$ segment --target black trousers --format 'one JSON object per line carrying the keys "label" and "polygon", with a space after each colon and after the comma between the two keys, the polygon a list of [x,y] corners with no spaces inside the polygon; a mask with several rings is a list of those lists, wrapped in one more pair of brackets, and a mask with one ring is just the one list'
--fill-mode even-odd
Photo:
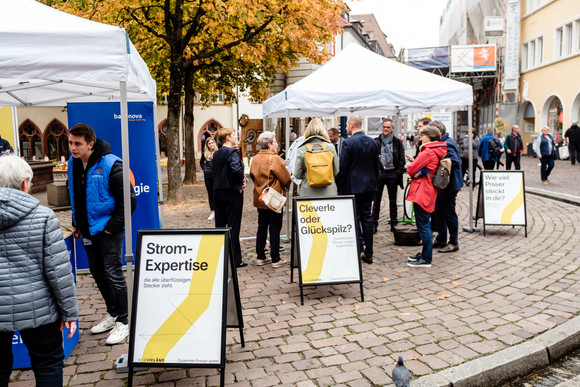
{"label": "black trousers", "polygon": [[574,144],[576,143],[569,142],[568,149],[569,149],[570,159],[571,164],[574,165],[578,159],[579,163],[580,161],[580,149],[579,144]]}
{"label": "black trousers", "polygon": [[355,194],[355,203],[357,214],[357,218],[358,228],[362,235],[364,246],[364,252],[367,258],[372,258],[373,254],[373,227],[371,213],[372,202],[375,194],[374,192]]}
{"label": "black trousers", "polygon": [[518,152],[516,155],[511,155],[513,154],[506,153],[506,170],[511,170],[512,161],[513,162],[515,166],[515,170],[519,170],[521,169],[520,165],[521,153]]}
{"label": "black trousers", "polygon": [[280,261],[280,232],[282,228],[283,220],[283,213],[279,214],[269,209],[258,209],[258,226],[256,240],[256,249],[257,259],[264,259],[266,258],[264,249],[266,244],[268,229],[270,233],[270,255],[273,263]]}
{"label": "black trousers", "polygon": [[208,199],[210,208],[211,211],[215,211],[214,198],[214,192],[213,185],[214,181],[213,177],[208,177],[204,176],[204,181],[208,195]]}
{"label": "black trousers", "polygon": [[484,170],[493,170],[495,166],[496,162],[497,161],[490,160],[486,160],[488,161],[483,161]]}
{"label": "black trousers", "polygon": [[375,193],[372,208],[372,222],[374,227],[378,226],[381,204],[384,188],[386,185],[389,199],[389,207],[390,225],[392,226],[397,225],[398,221],[397,206],[396,199],[397,201],[397,184],[398,176],[395,170],[390,171],[386,171],[379,176],[378,183],[378,191]]}
{"label": "black trousers", "polygon": [[91,244],[87,244],[87,238],[83,239],[84,248],[87,254],[89,269],[104,299],[109,314],[123,324],[128,324],[128,294],[126,280],[123,272],[122,253],[124,231],[112,234],[108,234],[103,231],[91,237],[90,240]]}
{"label": "black trousers", "polygon": [[542,156],[541,160],[540,158],[541,166],[540,172],[541,174],[541,181],[543,182],[548,179],[549,176],[551,172],[555,165],[553,156]]}
{"label": "black trousers", "polygon": [[[445,189],[437,191],[437,196],[435,210],[431,217],[431,223],[434,230],[438,232],[436,239],[438,242],[456,245],[458,244],[458,218],[456,212],[456,203],[457,191],[449,191]],[[449,229],[449,242],[447,240],[447,232]]]}
{"label": "black trousers", "polygon": [[[62,334],[60,330],[60,320],[34,328],[21,330],[20,335],[29,352],[32,367],[38,387],[63,387],[63,379],[64,353]],[[12,343],[14,332],[0,332],[0,386],[4,387],[8,385],[13,363]]]}
{"label": "black trousers", "polygon": [[239,266],[242,262],[240,242],[239,238],[240,232],[243,207],[243,193],[238,190],[220,189],[214,190],[215,212],[215,227],[230,227],[233,246],[234,262]]}

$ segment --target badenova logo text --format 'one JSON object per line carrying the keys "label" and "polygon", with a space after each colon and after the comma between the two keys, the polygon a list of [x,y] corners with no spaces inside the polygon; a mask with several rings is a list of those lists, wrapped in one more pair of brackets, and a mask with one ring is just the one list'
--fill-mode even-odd
{"label": "badenova logo text", "polygon": [[[128,116],[128,120],[131,121],[145,121],[145,120],[141,114],[129,114]],[[114,112],[114,119],[118,119],[119,120],[121,119],[121,115],[119,114],[115,114]]]}

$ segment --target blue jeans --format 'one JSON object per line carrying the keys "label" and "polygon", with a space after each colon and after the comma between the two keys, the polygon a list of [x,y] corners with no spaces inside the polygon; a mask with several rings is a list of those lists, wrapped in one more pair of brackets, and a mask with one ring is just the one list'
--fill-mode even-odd
{"label": "blue jeans", "polygon": [[[60,320],[34,328],[22,330],[20,332],[21,337],[29,352],[32,367],[38,387],[63,387],[63,379],[64,353],[62,334],[60,331]],[[13,363],[12,342],[14,332],[0,332],[0,386],[8,386]]]}
{"label": "blue jeans", "polygon": [[88,260],[90,272],[94,279],[105,302],[107,308],[107,312],[119,322],[126,324],[128,323],[128,294],[126,280],[123,272],[122,251],[124,231],[112,234],[108,234],[103,231],[91,237],[92,245],[84,245]]}
{"label": "blue jeans", "polygon": [[421,259],[422,259],[430,263],[432,262],[432,252],[433,246],[432,233],[430,221],[431,214],[424,210],[421,206],[416,203],[413,203],[414,212],[416,223],[417,228],[419,232],[419,235],[423,244],[421,255]]}

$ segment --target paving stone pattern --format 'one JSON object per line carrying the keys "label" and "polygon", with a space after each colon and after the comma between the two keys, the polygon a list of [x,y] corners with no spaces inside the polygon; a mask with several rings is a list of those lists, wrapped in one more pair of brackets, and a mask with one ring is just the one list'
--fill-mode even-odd
{"label": "paving stone pattern", "polygon": [[[525,341],[560,324],[577,315],[580,310],[580,257],[577,252],[580,237],[574,228],[580,218],[580,208],[537,196],[527,195],[528,238],[521,227],[488,227],[486,236],[460,232],[460,251],[452,254],[434,253],[434,266],[428,269],[408,268],[405,258],[419,251],[420,247],[397,247],[385,222],[387,206],[383,202],[383,217],[375,238],[375,264],[363,264],[365,302],[361,302],[358,285],[337,285],[305,288],[305,305],[301,307],[298,283],[290,283],[290,269],[255,265],[254,239],[242,241],[243,259],[251,265],[238,271],[244,315],[246,347],[240,347],[238,330],[230,329],[227,335],[226,384],[240,386],[380,386],[392,383],[390,376],[398,356],[402,355],[414,379],[500,350]],[[113,363],[120,355],[128,352],[128,344],[105,346],[106,334],[93,335],[87,330],[106,313],[104,304],[91,276],[81,275],[78,282],[81,340],[65,364],[65,385],[124,386],[127,374],[116,374]],[[135,374],[134,385],[189,386],[219,386],[219,372],[213,369],[175,369],[154,368]],[[187,188],[191,198],[187,204],[164,206],[165,228],[212,227],[202,184]],[[562,193],[577,194],[579,167],[559,162],[553,174],[551,189],[562,184]],[[251,203],[251,190],[246,190],[241,237],[255,236],[258,215]],[[32,386],[34,379],[31,370],[13,372],[10,386]],[[461,226],[468,223],[468,194],[465,188],[458,196],[458,210]],[[527,174],[536,173],[536,160],[524,158]],[[70,213],[60,213],[62,223],[70,222]],[[287,243],[281,256],[289,258],[290,247]],[[532,184],[533,178],[527,177],[526,182]]]}

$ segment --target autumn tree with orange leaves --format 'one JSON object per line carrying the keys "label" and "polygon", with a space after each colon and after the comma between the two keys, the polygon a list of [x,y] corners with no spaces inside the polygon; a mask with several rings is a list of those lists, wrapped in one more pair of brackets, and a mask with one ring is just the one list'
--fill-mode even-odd
{"label": "autumn tree with orange leaves", "polygon": [[[302,57],[314,63],[323,63],[329,56],[324,47],[327,42],[331,42],[340,31],[340,16],[343,10],[343,0],[98,0],[44,0],[44,3],[68,12],[100,22],[124,25],[157,82],[159,95],[167,95],[168,105],[167,128],[168,172],[168,202],[182,201],[182,186],[178,131],[182,96],[186,99],[186,160],[195,167],[193,132],[193,104],[195,93],[199,93],[203,102],[209,103],[213,97],[223,93],[228,101],[236,101],[236,88],[241,92],[248,91],[254,100],[261,101],[266,98],[275,75],[279,70],[288,71]],[[186,177],[191,182],[192,167]]]}

